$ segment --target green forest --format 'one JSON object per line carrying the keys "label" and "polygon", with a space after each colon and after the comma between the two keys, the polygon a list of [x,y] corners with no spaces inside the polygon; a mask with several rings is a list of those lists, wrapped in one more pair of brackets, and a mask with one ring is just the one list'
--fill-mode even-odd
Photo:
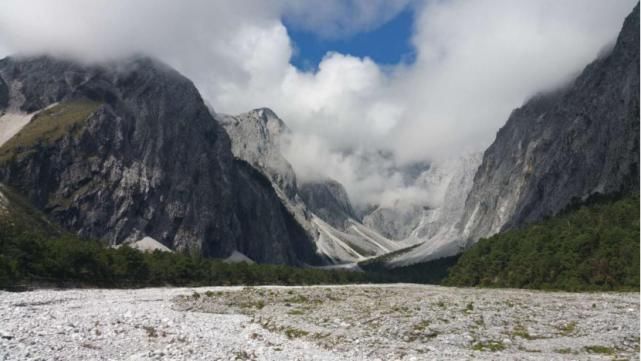
{"label": "green forest", "polygon": [[615,198],[598,197],[582,204],[573,205],[557,216],[522,228],[501,233],[487,239],[483,239],[463,253],[454,266],[449,269],[444,285],[456,286],[505,287],[578,291],[615,290],[639,290],[639,194]]}
{"label": "green forest", "polygon": [[226,263],[222,261],[160,251],[145,253],[129,247],[110,248],[94,241],[84,240],[68,235],[49,237],[11,227],[6,227],[3,223],[0,227],[0,288],[15,289],[45,286],[68,287],[136,287],[157,286],[256,285],[269,284],[292,285],[359,283],[370,281],[365,274],[357,272],[321,270],[315,269],[291,267],[280,265],[262,265],[243,263]]}
{"label": "green forest", "polygon": [[256,285],[268,284],[289,285],[359,283],[373,281],[369,275],[359,272],[337,271],[291,267],[280,265],[262,265],[243,263],[226,263],[222,261],[189,256],[185,254],[155,251],[151,253],[145,253],[129,247],[110,248],[96,241],[81,239],[62,230],[54,224],[50,223],[42,213],[30,206],[26,200],[6,187],[2,187],[0,195],[9,198],[10,210],[4,210],[0,201],[0,289],[12,289],[16,290],[40,287],[133,287],[159,286]]}
{"label": "green forest", "polygon": [[598,198],[571,206],[559,215],[535,224],[502,233],[480,241],[458,256],[391,270],[385,268],[381,262],[360,263],[365,272],[356,272],[241,263],[231,263],[178,253],[159,252],[145,253],[128,247],[112,248],[92,240],[84,240],[61,230],[14,192],[4,189],[13,207],[11,212],[0,210],[0,289],[20,289],[46,286],[63,287],[136,287],[159,286],[252,285],[274,284],[289,285],[333,284],[383,282],[410,282],[440,284],[454,286],[504,287],[576,291],[609,290],[639,290],[639,194],[615,198]]}

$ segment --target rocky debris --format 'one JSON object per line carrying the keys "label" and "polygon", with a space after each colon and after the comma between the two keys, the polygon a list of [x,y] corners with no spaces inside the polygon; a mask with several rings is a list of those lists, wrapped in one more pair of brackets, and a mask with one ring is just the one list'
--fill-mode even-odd
{"label": "rocky debris", "polygon": [[137,241],[125,244],[128,246],[141,251],[146,252],[162,251],[163,252],[174,252],[156,240],[150,237],[144,237]]}
{"label": "rocky debris", "polygon": [[584,199],[594,193],[606,193],[639,191],[639,4],[626,19],[613,49],[586,67],[578,77],[564,88],[537,96],[512,113],[504,127],[500,129],[493,144],[486,151],[465,206],[465,214],[460,225],[464,238],[473,241],[522,224],[539,220],[560,211],[575,199]]}
{"label": "rocky debris", "polygon": [[638,354],[639,340],[639,304],[638,293],[620,294],[589,294],[551,293],[515,290],[465,289],[412,285],[381,286],[247,288],[233,292],[212,290],[181,296],[175,300],[178,309],[217,314],[240,314],[250,316],[252,321],[270,331],[282,334],[292,340],[304,340],[339,355],[354,359],[378,360],[413,360],[434,359],[445,360],[478,359],[562,360],[570,357],[576,360],[590,360],[634,357]]}
{"label": "rocky debris", "polygon": [[43,115],[38,115],[20,132],[0,148],[0,181],[24,192],[31,202],[58,223],[83,237],[100,239],[111,245],[140,240],[144,237],[151,237],[170,249],[201,253],[205,256],[223,258],[238,250],[258,262],[297,264],[323,264],[322,259],[316,255],[313,241],[285,208],[268,180],[244,162],[233,158],[229,137],[212,116],[192,83],[174,70],[152,59],[140,58],[100,65],[83,65],[47,57],[7,58],[0,60],[1,89],[8,89],[11,107],[29,115],[57,103]]}
{"label": "rocky debris", "polygon": [[181,294],[192,294],[194,289],[168,289],[39,291],[18,293],[0,292],[0,360],[203,360],[349,360],[301,340],[289,340],[286,336],[270,332],[241,315],[217,315],[173,310],[171,299]]}
{"label": "rocky debris", "polygon": [[25,125],[29,123],[34,114],[32,113],[30,114],[13,111],[7,111],[3,112],[0,112],[0,147],[5,143],[12,137],[20,131]]}
{"label": "rocky debris", "polygon": [[639,356],[639,293],[555,293],[515,290],[464,289],[414,285],[346,286],[290,287],[266,287],[156,288],[133,290],[44,290],[18,293],[0,292],[0,359],[7,360],[379,360],[459,360],[463,359],[578,360],[632,359]]}
{"label": "rocky debris", "polygon": [[229,263],[240,263],[242,262],[250,264],[254,264],[255,262],[245,255],[237,251],[234,251],[230,256],[225,259],[224,258],[224,262]]}

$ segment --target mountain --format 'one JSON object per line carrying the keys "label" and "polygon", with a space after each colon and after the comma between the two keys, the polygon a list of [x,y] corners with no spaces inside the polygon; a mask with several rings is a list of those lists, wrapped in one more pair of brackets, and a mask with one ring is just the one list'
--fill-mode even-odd
{"label": "mountain", "polygon": [[59,226],[47,218],[47,216],[32,206],[30,202],[5,185],[0,183],[0,226],[7,228],[17,224],[22,224],[29,225],[33,231],[45,233],[51,235],[60,235],[63,231]]}
{"label": "mountain", "polygon": [[575,291],[620,290],[639,291],[639,193],[622,196],[593,196],[588,201],[573,206],[546,220],[503,232],[479,241],[464,252],[448,273],[446,283],[453,286],[466,287],[478,286],[493,287],[556,289]]}
{"label": "mountain", "polygon": [[250,164],[270,180],[280,199],[299,224],[315,242],[318,253],[330,262],[336,264],[355,262],[401,249],[408,245],[404,242],[396,242],[386,238],[361,223],[352,206],[346,191],[340,183],[331,179],[307,180],[299,183],[292,167],[282,154],[281,149],[291,132],[282,120],[272,111],[265,107],[235,116],[220,114],[214,114],[227,132],[231,140],[234,156]]}
{"label": "mountain", "polygon": [[141,241],[148,237],[171,249],[200,254],[207,257],[226,257],[238,251],[258,262],[297,264],[322,264],[313,242],[284,206],[267,178],[247,163],[234,158],[227,134],[212,116],[193,84],[177,72],[152,59],[139,58],[99,65],[84,65],[48,57],[12,58],[0,59],[0,127],[6,139],[0,147],[0,181],[24,194],[32,204],[65,228],[83,237],[99,239],[110,245]]}
{"label": "mountain", "polygon": [[[292,167],[280,152],[281,143],[283,139],[290,131],[282,120],[271,110],[267,108],[260,108],[237,116],[215,115],[231,139],[232,151],[236,158],[242,159],[254,166],[275,182],[277,188],[283,191],[287,197],[294,197],[296,188],[296,176]],[[234,141],[243,138],[244,142]]]}
{"label": "mountain", "polygon": [[455,159],[433,165],[429,172],[423,175],[422,184],[431,184],[431,187],[424,186],[442,197],[436,201],[437,206],[425,209],[419,220],[418,224],[411,232],[409,236],[418,246],[388,259],[386,265],[396,267],[423,262],[427,260],[459,253],[465,245],[461,240],[461,231],[457,226],[466,209],[466,200],[473,184],[474,177],[481,161],[481,153],[470,153]]}
{"label": "mountain", "polygon": [[312,212],[336,229],[345,229],[350,219],[352,220],[359,219],[353,209],[345,188],[337,181],[330,179],[325,179],[321,180],[313,180],[302,183],[299,187],[299,193],[303,201]]}
{"label": "mountain", "polygon": [[584,199],[593,194],[625,193],[639,189],[639,6],[637,5],[625,22],[612,51],[591,63],[572,83],[561,89],[536,96],[512,113],[504,127],[500,129],[493,144],[486,150],[466,204],[461,226],[464,238],[472,241],[554,215],[576,199]]}
{"label": "mountain", "polygon": [[377,261],[385,267],[403,267],[457,255],[482,238],[552,216],[571,204],[575,204],[595,194],[625,194],[639,190],[639,14],[638,5],[626,21],[614,47],[591,64],[571,83],[562,88],[535,96],[513,112],[483,156],[473,155],[441,164],[433,164],[417,178],[416,185],[435,194],[444,194],[444,199],[422,210],[415,206],[397,205],[376,209],[364,217],[364,223],[388,236],[414,238],[418,246],[382,257]]}
{"label": "mountain", "polygon": [[391,239],[406,239],[410,237],[412,233],[420,224],[422,219],[429,208],[425,206],[412,203],[400,202],[400,201],[390,205],[380,205],[375,207],[364,215],[363,219],[363,223],[367,226],[377,231],[382,235]]}

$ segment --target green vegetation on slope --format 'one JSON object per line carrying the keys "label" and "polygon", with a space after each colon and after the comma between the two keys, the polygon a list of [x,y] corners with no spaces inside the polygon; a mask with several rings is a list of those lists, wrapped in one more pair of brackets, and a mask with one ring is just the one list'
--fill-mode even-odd
{"label": "green vegetation on slope", "polygon": [[465,252],[451,269],[444,284],[455,286],[507,287],[579,291],[592,290],[639,290],[639,194],[634,194],[615,200],[600,199],[581,206],[575,205],[560,215],[520,229],[508,231],[480,241]]}
{"label": "green vegetation on slope", "polygon": [[21,153],[24,149],[40,143],[50,144],[61,138],[67,134],[73,134],[80,129],[79,124],[84,121],[94,112],[98,109],[101,103],[85,100],[75,100],[61,103],[43,111],[35,116],[28,124],[9,140],[0,148],[0,162],[5,161]]}
{"label": "green vegetation on slope", "polygon": [[129,287],[172,285],[242,285],[279,284],[287,285],[392,282],[441,283],[456,286],[508,287],[580,291],[589,290],[639,290],[639,195],[632,195],[616,200],[597,200],[581,205],[574,205],[562,214],[539,223],[481,240],[462,255],[396,269],[385,269],[381,262],[367,262],[360,264],[368,273],[297,268],[279,265],[228,264],[221,261],[164,252],[145,253],[126,247],[113,249],[91,240],[82,240],[61,230],[58,226],[49,222],[42,213],[32,208],[28,202],[5,186],[0,185],[0,192],[6,199],[0,199],[0,288],[16,288],[43,285],[76,286]]}
{"label": "green vegetation on slope", "polygon": [[297,268],[279,265],[258,265],[242,263],[230,264],[221,261],[165,252],[144,253],[128,247],[110,248],[92,240],[83,240],[63,232],[56,226],[48,222],[42,213],[30,207],[27,201],[4,186],[0,185],[0,194],[9,199],[0,204],[0,268],[0,289],[15,289],[44,285],[73,286],[128,287],[175,285],[242,285],[279,284],[288,285],[358,283],[370,281],[365,273]]}
{"label": "green vegetation on slope", "polygon": [[430,284],[440,284],[446,278],[448,269],[458,262],[459,255],[442,258],[428,262],[393,268],[389,268],[385,262],[392,258],[395,255],[401,254],[416,247],[416,245],[407,249],[400,250],[389,255],[385,255],[359,263],[359,266],[373,277],[384,279],[395,282],[425,283]]}

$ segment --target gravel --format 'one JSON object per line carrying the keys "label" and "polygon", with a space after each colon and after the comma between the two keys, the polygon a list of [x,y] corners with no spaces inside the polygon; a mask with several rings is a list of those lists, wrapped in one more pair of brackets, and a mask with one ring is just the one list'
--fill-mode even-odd
{"label": "gravel", "polygon": [[0,292],[0,360],[433,360],[513,360],[594,360],[639,359],[639,293],[555,293],[512,290],[468,289],[412,285],[380,285],[378,286],[156,288],[133,290],[43,290],[20,293]]}

